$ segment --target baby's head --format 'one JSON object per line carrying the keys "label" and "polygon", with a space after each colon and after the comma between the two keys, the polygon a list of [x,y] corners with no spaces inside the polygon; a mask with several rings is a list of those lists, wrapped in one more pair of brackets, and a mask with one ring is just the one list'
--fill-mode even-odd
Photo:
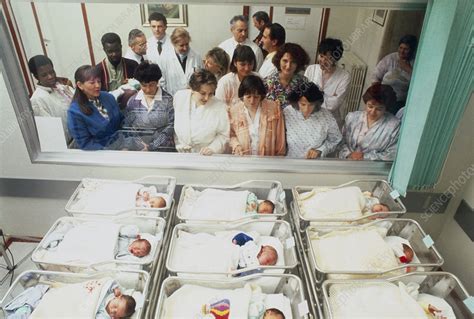
{"label": "baby's head", "polygon": [[146,256],[150,253],[151,249],[151,245],[149,241],[145,239],[137,238],[139,239],[134,240],[129,246],[129,252],[133,255],[137,257],[142,257]]}
{"label": "baby's head", "polygon": [[108,302],[106,306],[106,310],[109,315],[112,319],[122,318],[131,316],[134,313],[136,305],[134,298],[128,295],[121,295],[116,296]]}
{"label": "baby's head", "polygon": [[271,266],[276,264],[278,259],[278,254],[275,248],[271,246],[267,245],[261,247],[260,251],[257,256],[260,265],[267,265]]}
{"label": "baby's head", "polygon": [[262,318],[263,319],[285,319],[285,317],[283,313],[279,310],[275,308],[270,308],[266,310],[265,310],[264,314]]}
{"label": "baby's head", "polygon": [[150,196],[149,203],[151,208],[162,208],[166,207],[166,200],[161,196],[152,196],[151,198]]}
{"label": "baby's head", "polygon": [[384,212],[389,212],[389,207],[386,205],[382,203],[377,204],[373,205],[372,210],[373,213]]}
{"label": "baby's head", "polygon": [[413,250],[410,246],[406,244],[402,244],[404,256],[400,257],[400,261],[404,263],[411,263],[413,259],[414,255],[414,251]]}
{"label": "baby's head", "polygon": [[274,203],[268,200],[264,200],[258,204],[257,211],[258,214],[272,214],[274,210]]}

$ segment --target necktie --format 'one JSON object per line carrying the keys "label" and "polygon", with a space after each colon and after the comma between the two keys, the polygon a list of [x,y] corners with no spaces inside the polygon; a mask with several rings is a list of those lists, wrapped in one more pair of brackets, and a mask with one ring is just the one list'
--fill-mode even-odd
{"label": "necktie", "polygon": [[161,56],[162,48],[162,42],[160,41],[158,41],[158,48],[157,46],[158,50],[158,52]]}
{"label": "necktie", "polygon": [[144,61],[144,59],[142,55],[140,61],[142,64]]}

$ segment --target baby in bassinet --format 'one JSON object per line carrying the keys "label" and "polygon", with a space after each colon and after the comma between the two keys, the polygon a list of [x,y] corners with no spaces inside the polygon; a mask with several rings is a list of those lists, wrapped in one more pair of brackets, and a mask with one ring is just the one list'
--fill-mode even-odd
{"label": "baby in bassinet", "polygon": [[[95,318],[118,318],[129,317],[135,312],[136,302],[134,298],[128,295],[123,295],[118,284],[115,280],[105,278],[100,280],[90,280],[86,282],[74,284],[64,284],[59,283],[41,284],[28,288],[16,297],[4,307],[7,313],[7,318],[15,319],[24,318],[29,318],[64,317],[65,313],[74,314],[79,317],[83,317],[92,311],[95,313]],[[79,302],[74,301],[76,298],[86,299]],[[98,301],[97,308],[94,308],[94,301]],[[74,311],[84,311],[78,314]],[[71,308],[76,306],[78,309]]]}
{"label": "baby in bassinet", "polygon": [[162,196],[158,196],[158,193],[155,186],[146,187],[144,186],[137,191],[136,198],[136,207],[153,208],[162,208],[166,207],[166,200]]}
{"label": "baby in bassinet", "polygon": [[123,259],[131,254],[137,257],[145,257],[150,253],[151,249],[151,243],[146,239],[141,238],[138,227],[135,225],[126,225],[128,226],[123,226],[120,230],[117,247],[116,259]]}
{"label": "baby in bassinet", "polygon": [[250,192],[247,197],[246,213],[268,214],[272,214],[274,210],[274,205],[272,201],[268,200],[264,200],[259,203],[257,197],[254,193]]}
{"label": "baby in bassinet", "polygon": [[239,233],[232,239],[232,243],[236,245],[240,246],[239,259],[237,269],[239,269],[261,265],[267,265],[271,266],[276,264],[278,259],[278,254],[275,248],[269,245],[260,246],[260,247],[255,244],[253,238],[244,233]]}
{"label": "baby in bassinet", "polygon": [[119,287],[117,282],[113,281],[109,288],[105,297],[102,301],[98,309],[97,313],[96,318],[112,318],[112,319],[128,317],[132,315],[135,312],[136,302],[134,298],[128,295],[123,295]]}

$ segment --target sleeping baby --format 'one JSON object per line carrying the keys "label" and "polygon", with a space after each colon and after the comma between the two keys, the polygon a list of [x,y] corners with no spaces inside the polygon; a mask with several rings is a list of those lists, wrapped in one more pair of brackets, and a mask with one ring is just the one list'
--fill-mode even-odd
{"label": "sleeping baby", "polygon": [[272,201],[268,200],[264,200],[259,203],[257,197],[254,193],[250,192],[249,193],[247,197],[246,213],[267,214],[272,214],[274,210],[274,205]]}
{"label": "sleeping baby", "polygon": [[112,281],[108,290],[105,297],[100,304],[95,318],[102,318],[106,319],[110,318],[115,319],[129,317],[135,312],[136,302],[134,298],[128,295],[123,295],[119,286],[116,281]]}
{"label": "sleeping baby", "polygon": [[239,233],[232,239],[232,243],[240,247],[239,251],[239,255],[237,269],[239,269],[261,265],[271,266],[276,264],[278,259],[278,254],[275,248],[269,245],[258,246],[255,242],[253,238],[244,233]]}
{"label": "sleeping baby", "polygon": [[117,250],[116,259],[125,259],[131,255],[142,258],[150,254],[151,248],[151,243],[147,240],[140,237],[138,227],[135,225],[128,225],[121,227],[117,245]]}
{"label": "sleeping baby", "polygon": [[162,208],[166,207],[166,200],[161,196],[159,196],[155,186],[148,187],[144,186],[139,189],[136,194],[136,207],[151,208]]}

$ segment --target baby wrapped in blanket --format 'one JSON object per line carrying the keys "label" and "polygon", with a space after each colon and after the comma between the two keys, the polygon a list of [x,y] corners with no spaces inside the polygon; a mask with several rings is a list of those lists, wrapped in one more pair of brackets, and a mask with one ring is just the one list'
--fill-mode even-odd
{"label": "baby wrapped in blanket", "polygon": [[241,191],[225,190],[209,188],[199,191],[190,187],[186,189],[183,203],[181,208],[181,212],[184,218],[191,219],[220,220],[233,220],[242,218],[247,214],[272,214],[274,211],[274,203],[269,200],[259,201],[254,193],[245,190]]}
{"label": "baby wrapped in blanket", "polygon": [[[342,231],[334,231],[324,235],[320,236],[316,233],[310,234],[312,249],[319,269],[324,272],[328,273],[335,272],[348,272],[348,273],[360,271],[371,272],[383,272],[404,264],[419,263],[419,260],[408,241],[398,236],[386,236],[387,229],[383,227],[366,227],[362,228]],[[338,278],[357,277],[357,275],[350,275],[332,274],[331,278]],[[408,267],[407,272],[414,269]]]}
{"label": "baby wrapped in blanket", "polygon": [[34,318],[120,318],[127,317],[131,315],[135,312],[136,302],[134,298],[128,295],[123,295],[121,290],[117,282],[110,278],[102,278],[74,284],[50,283],[49,285],[41,284],[29,288],[15,298],[5,306],[7,313],[7,318]]}
{"label": "baby wrapped in blanket", "polygon": [[351,186],[350,187],[332,188],[315,188],[309,192],[299,194],[297,200],[301,213],[304,217],[309,219],[314,218],[355,219],[361,217],[365,214],[379,212],[389,212],[388,206],[380,203],[378,199],[374,197],[368,192],[362,192],[359,187]]}
{"label": "baby wrapped in blanket", "polygon": [[146,186],[134,183],[119,183],[107,182],[91,179],[85,179],[83,182],[83,187],[78,194],[76,201],[71,208],[89,212],[109,214],[137,207],[148,208],[162,208],[166,207],[170,200],[168,194],[159,193],[155,186]]}

